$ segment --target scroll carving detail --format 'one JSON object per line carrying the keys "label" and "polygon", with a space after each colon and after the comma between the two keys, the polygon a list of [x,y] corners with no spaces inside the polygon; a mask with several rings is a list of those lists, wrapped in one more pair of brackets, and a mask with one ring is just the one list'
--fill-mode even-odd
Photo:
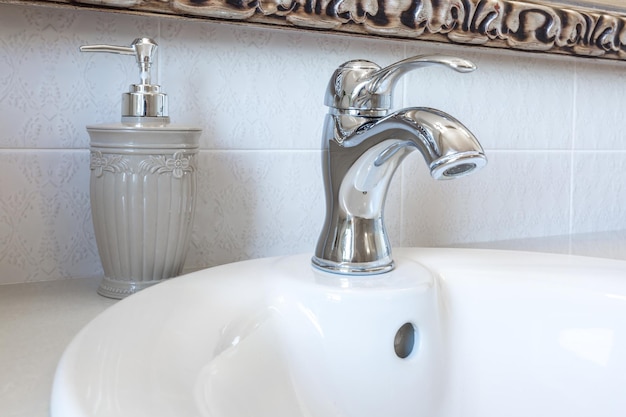
{"label": "scroll carving detail", "polygon": [[626,60],[626,13],[604,11],[589,7],[509,0],[162,0],[157,2],[138,0],[27,0],[31,2],[56,2],[80,5],[104,6],[149,13],[174,14],[192,17],[284,26],[395,38],[442,41],[452,43],[477,45],[622,60]]}
{"label": "scroll carving detail", "polygon": [[519,1],[499,0],[277,0],[256,0],[248,2],[244,0],[171,0],[173,8],[189,14],[218,18],[241,20],[249,19],[256,13],[266,16],[284,17],[286,23],[296,26],[318,29],[338,30],[345,25],[360,25],[365,32],[377,35],[416,39],[430,35],[446,37],[452,43],[488,45],[493,42],[503,42],[510,48],[533,51],[554,51],[577,55],[625,59],[626,17],[588,9],[559,7]]}

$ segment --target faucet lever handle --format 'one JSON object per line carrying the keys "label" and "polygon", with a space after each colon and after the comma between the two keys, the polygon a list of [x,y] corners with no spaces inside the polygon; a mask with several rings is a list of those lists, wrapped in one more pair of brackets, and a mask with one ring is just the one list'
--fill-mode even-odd
{"label": "faucet lever handle", "polygon": [[383,68],[372,62],[364,60],[348,61],[338,68],[331,79],[326,93],[325,104],[341,112],[355,113],[362,115],[378,116],[385,115],[392,106],[391,98],[395,85],[400,77],[410,71],[432,65],[442,65],[461,73],[474,71],[476,67],[471,61],[457,57],[441,55],[415,56],[395,63]]}
{"label": "faucet lever handle", "polygon": [[476,66],[470,61],[461,58],[450,56],[437,55],[433,56],[416,56],[397,62],[379,70],[370,75],[370,81],[367,86],[368,91],[372,94],[381,94],[390,95],[393,91],[395,85],[400,77],[410,71],[432,65],[442,65],[461,73],[471,72],[475,70]]}

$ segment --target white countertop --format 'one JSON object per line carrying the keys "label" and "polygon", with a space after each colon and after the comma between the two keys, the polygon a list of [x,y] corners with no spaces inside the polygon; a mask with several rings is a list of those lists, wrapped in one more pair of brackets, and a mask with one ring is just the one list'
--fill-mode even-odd
{"label": "white countertop", "polygon": [[520,239],[512,240],[455,245],[459,247],[513,250],[532,251],[539,252],[556,253],[626,260],[626,230],[590,233],[571,235]]}
{"label": "white countertop", "polygon": [[97,295],[96,290],[100,279],[72,279],[37,283],[4,285],[0,287],[0,415],[4,417],[47,417],[49,413],[49,400],[55,368],[66,346],[80,329],[99,313],[116,302]]}
{"label": "white countertop", "polygon": [[[65,348],[79,330],[98,314],[117,301],[99,296],[96,291],[100,279],[72,279],[35,283],[4,285],[0,286],[0,416],[5,417],[48,417],[51,387],[56,366]],[[612,258],[626,260],[626,231],[620,231],[495,242],[458,245],[464,247],[540,251]]]}

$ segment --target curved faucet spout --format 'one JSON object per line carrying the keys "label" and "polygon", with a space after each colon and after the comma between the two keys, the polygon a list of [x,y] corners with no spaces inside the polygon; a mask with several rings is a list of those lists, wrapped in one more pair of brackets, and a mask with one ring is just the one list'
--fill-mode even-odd
{"label": "curved faucet spout", "polygon": [[436,179],[450,179],[466,175],[485,165],[486,159],[482,148],[472,133],[457,120],[445,113],[431,108],[409,108],[389,114],[393,89],[399,77],[412,70],[432,65],[442,66],[462,73],[475,71],[476,67],[472,62],[460,58],[439,55],[411,57],[383,68],[368,60],[351,60],[339,66],[329,80],[324,103],[331,108],[326,118],[323,136],[323,169],[327,206],[325,223],[312,261],[313,265],[322,270],[347,274],[372,274],[386,272],[394,268],[389,241],[383,220],[383,210],[389,184],[397,168],[406,156],[414,150],[419,150],[428,165],[432,177]]}
{"label": "curved faucet spout", "polygon": [[384,205],[390,182],[397,168],[407,155],[416,150],[420,151],[434,179],[449,179],[463,176],[485,165],[486,159],[482,148],[472,133],[456,119],[445,113],[434,109],[417,107],[402,110],[381,118],[372,118],[339,114],[328,114],[326,120],[323,145],[323,165],[327,205],[325,225],[319,239],[313,264],[321,269],[350,274],[366,274],[386,272],[394,268],[390,246],[385,228],[383,216]]}

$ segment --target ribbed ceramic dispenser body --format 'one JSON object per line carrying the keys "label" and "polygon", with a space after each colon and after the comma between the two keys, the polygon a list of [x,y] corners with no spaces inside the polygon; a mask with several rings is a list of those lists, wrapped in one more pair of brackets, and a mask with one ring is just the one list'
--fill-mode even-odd
{"label": "ribbed ceramic dispenser body", "polygon": [[190,238],[194,215],[196,195],[196,168],[200,129],[161,124],[113,124],[87,126],[91,140],[90,191],[92,215],[98,249],[105,275],[98,290],[99,295],[114,298],[122,298],[161,281],[181,274]]}

